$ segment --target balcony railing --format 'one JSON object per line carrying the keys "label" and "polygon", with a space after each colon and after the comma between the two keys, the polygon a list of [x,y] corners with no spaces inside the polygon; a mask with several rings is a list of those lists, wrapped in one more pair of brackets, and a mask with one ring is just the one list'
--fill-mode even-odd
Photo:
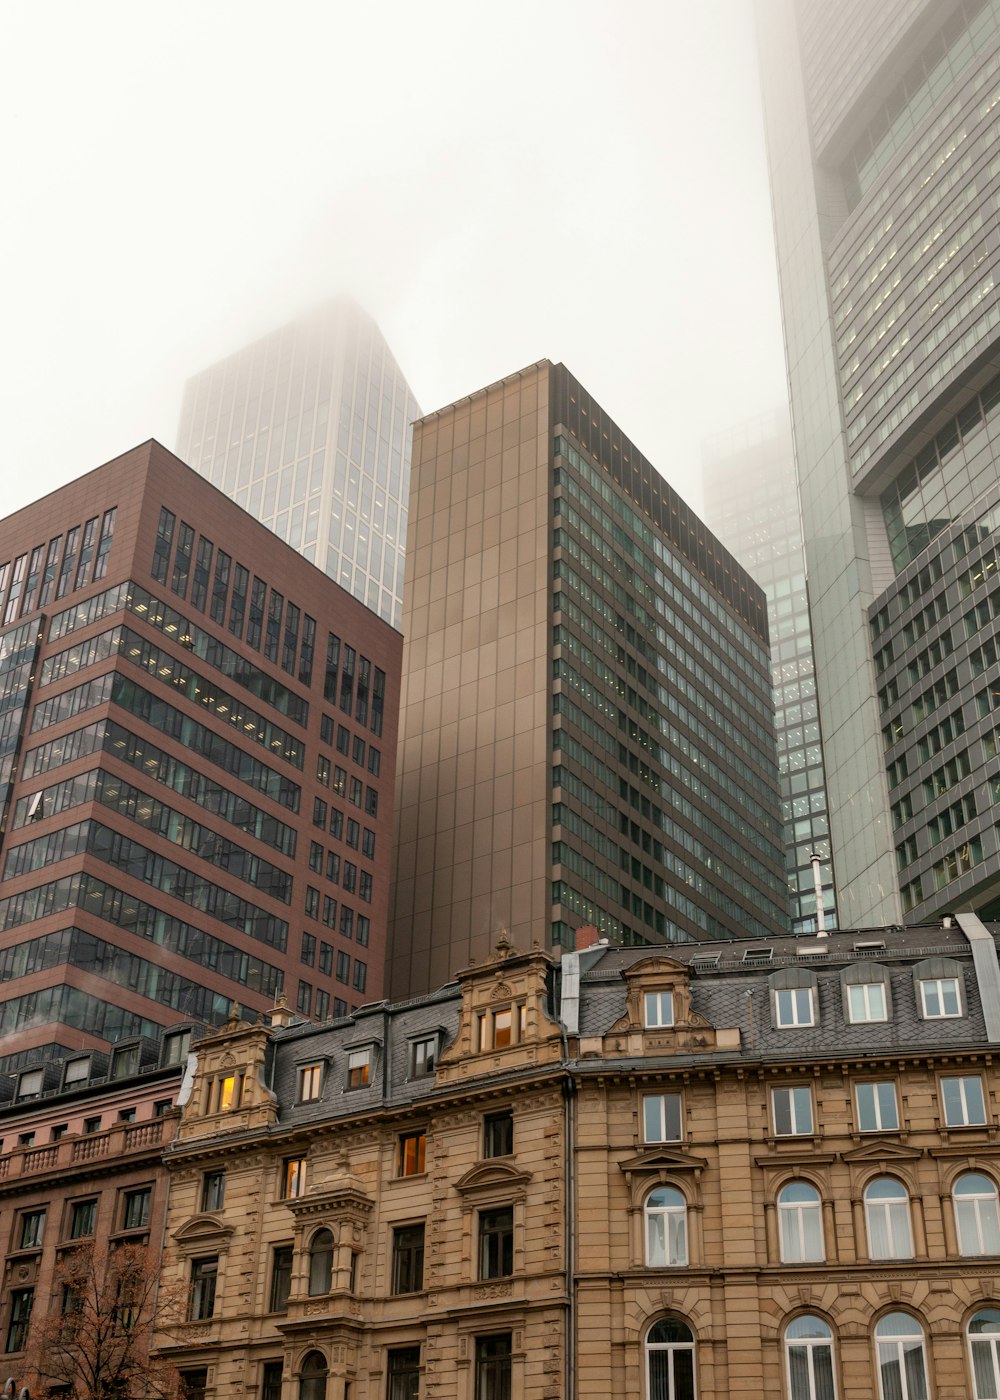
{"label": "balcony railing", "polygon": [[67,1136],[54,1143],[39,1147],[17,1147],[0,1159],[0,1180],[8,1181],[45,1172],[68,1171],[92,1161],[117,1158],[156,1149],[164,1143],[164,1117],[135,1124],[117,1123],[108,1129],[92,1134]]}

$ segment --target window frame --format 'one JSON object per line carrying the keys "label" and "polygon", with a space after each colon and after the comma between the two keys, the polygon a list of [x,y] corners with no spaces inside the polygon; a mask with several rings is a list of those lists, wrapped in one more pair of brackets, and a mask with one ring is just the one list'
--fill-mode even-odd
{"label": "window frame", "polygon": [[[958,1254],[964,1258],[988,1257],[1000,1255],[1000,1192],[995,1181],[983,1171],[974,1169],[961,1172],[952,1183],[950,1194]],[[984,1191],[960,1190],[961,1184],[973,1178],[983,1181],[988,1189]],[[982,1202],[989,1202],[992,1206],[992,1221],[984,1227]],[[975,1230],[977,1248],[968,1248],[968,1231],[970,1223]],[[991,1226],[996,1249],[986,1248],[988,1230]],[[959,1201],[966,1205],[965,1210],[960,1210]]]}
{"label": "window frame", "polygon": [[332,1289],[334,1272],[334,1259],[336,1243],[333,1232],[326,1226],[321,1226],[311,1234],[308,1246],[308,1265],[307,1292],[310,1297],[327,1296]]}
{"label": "window frame", "polygon": [[[786,1325],[784,1339],[785,1368],[790,1400],[820,1400],[828,1393],[836,1400],[837,1395],[835,1341],[833,1330],[824,1319],[815,1314],[801,1314]],[[817,1353],[823,1351],[828,1353],[831,1388],[829,1393],[824,1383],[822,1390],[817,1386],[815,1358]],[[791,1337],[791,1330],[796,1324],[811,1321],[825,1329],[826,1335]],[[805,1387],[797,1386],[790,1353],[797,1348],[805,1353],[805,1376],[797,1378],[805,1381]]]}
{"label": "window frame", "polygon": [[[889,1019],[889,1010],[887,990],[885,982],[881,980],[847,984],[845,989],[848,1009],[848,1019],[850,1024],[886,1023]],[[871,1014],[871,1008],[869,1004],[869,994],[872,989],[877,989],[881,997],[881,1014],[877,1015]],[[854,997],[860,993],[864,1004],[863,1009],[867,1014],[859,1016],[855,1014]]]}
{"label": "window frame", "polygon": [[398,1140],[397,1177],[409,1177],[423,1175],[426,1171],[426,1159],[427,1133],[425,1127],[401,1133]]}
{"label": "window frame", "polygon": [[[782,1185],[775,1197],[778,1222],[779,1257],[782,1264],[814,1264],[825,1262],[826,1252],[822,1194],[813,1181],[797,1178]],[[807,1218],[812,1219],[818,1244],[818,1253],[811,1254],[808,1249],[808,1235]],[[811,1192],[813,1198],[806,1200],[782,1199],[797,1190]]]}
{"label": "window frame", "polygon": [[[1000,1310],[988,1306],[977,1308],[976,1312],[968,1319],[964,1329],[967,1347],[972,1385],[973,1400],[988,1400],[987,1396],[981,1394],[978,1387],[981,1365],[977,1365],[976,1348],[985,1348],[989,1355],[989,1362],[992,1379],[993,1395],[1000,1393]],[[992,1330],[980,1332],[975,1338],[972,1332],[972,1326],[979,1319],[988,1319],[992,1324]]]}
{"label": "window frame", "polygon": [[482,1155],[483,1160],[512,1156],[514,1152],[514,1119],[512,1109],[505,1109],[483,1114]]}
{"label": "window frame", "polygon": [[[900,1131],[900,1124],[898,1088],[896,1081],[892,1080],[870,1080],[856,1081],[854,1088],[855,1092],[855,1110],[857,1127],[859,1134],[865,1134]],[[895,1123],[890,1126],[880,1122],[877,1127],[867,1128],[863,1126],[860,1090],[869,1088],[876,1090],[881,1086],[889,1086],[892,1090]],[[872,1106],[875,1111],[875,1116],[880,1119],[882,1115],[882,1106],[879,1093],[874,1093],[872,1097]]]}
{"label": "window frame", "polygon": [[209,1255],[192,1258],[190,1268],[190,1299],[188,1315],[188,1321],[208,1321],[214,1317],[217,1294],[219,1255]]}
{"label": "window frame", "polygon": [[[976,1073],[965,1075],[939,1075],[939,1094],[941,1109],[942,1126],[948,1129],[986,1127],[989,1121],[985,1084],[981,1074]],[[982,1114],[981,1118],[971,1118],[966,1085],[977,1084],[979,1100],[978,1107]],[[962,1116],[954,1120],[948,1115],[953,1102],[944,1085],[958,1085],[958,1104]]]}
{"label": "window frame", "polygon": [[283,1314],[287,1312],[291,1291],[292,1273],[294,1265],[294,1246],[289,1242],[272,1245],[270,1276],[268,1291],[268,1312],[275,1314]]}
{"label": "window frame", "polygon": [[[507,1332],[476,1336],[474,1360],[474,1400],[513,1400],[513,1357],[512,1334]],[[491,1346],[497,1347],[495,1351],[490,1350]]]}
{"label": "window frame", "polygon": [[[152,1212],[152,1199],[153,1189],[151,1185],[142,1185],[126,1189],[122,1193],[122,1221],[121,1230],[126,1231],[148,1231]],[[144,1202],[144,1209],[140,1210],[141,1218],[137,1224],[129,1219],[135,1203],[140,1201]]]}
{"label": "window frame", "polygon": [[281,1179],[282,1200],[296,1199],[305,1194],[308,1168],[308,1159],[306,1154],[286,1157],[282,1160]]}
{"label": "window frame", "polygon": [[[960,1019],[964,1013],[960,978],[956,976],[938,976],[938,977],[919,978],[921,1019],[929,1020]],[[945,1004],[943,989],[946,984],[954,987],[957,1010],[949,1011],[944,1009],[933,1011],[928,1009],[928,988],[934,988],[939,1004],[943,1008]]]}
{"label": "window frame", "polygon": [[[691,1383],[690,1393],[697,1395],[697,1345],[693,1330],[682,1319],[674,1317],[662,1317],[653,1321],[647,1330],[643,1343],[646,1396],[663,1396],[665,1400],[677,1400],[676,1361],[678,1354],[690,1355]],[[651,1341],[653,1335],[660,1326],[671,1326],[688,1333],[687,1339],[675,1338],[668,1341]],[[666,1357],[666,1375],[654,1378],[654,1357]]]}
{"label": "window frame", "polygon": [[[651,1144],[669,1143],[683,1141],[684,1135],[683,1095],[680,1090],[672,1090],[642,1095],[642,1139],[644,1143]],[[676,1102],[677,1118],[677,1135],[673,1136],[670,1132],[669,1114],[667,1104],[668,1099]],[[650,1128],[652,1105],[658,1105],[659,1130],[656,1135],[650,1135]]]}
{"label": "window frame", "polygon": [[[899,1400],[917,1400],[917,1395],[911,1395],[904,1346],[905,1340],[919,1338],[919,1346],[924,1394],[930,1396],[930,1390],[927,1366],[926,1334],[920,1323],[910,1313],[897,1309],[880,1317],[873,1330],[875,1361],[881,1400],[892,1400],[892,1396],[887,1395],[883,1383],[883,1368],[894,1363],[897,1368]],[[913,1332],[890,1332],[884,1340],[879,1335],[879,1331],[891,1318],[905,1318],[912,1324]],[[890,1356],[883,1359],[882,1347],[888,1352],[895,1352],[894,1359]]]}
{"label": "window frame", "polygon": [[[772,1085],[770,1092],[771,1124],[774,1136],[784,1138],[816,1136],[815,1108],[811,1084],[796,1083],[789,1085]],[[787,1096],[787,1118],[790,1126],[785,1131],[779,1125],[778,1100],[780,1096]],[[808,1104],[808,1126],[800,1126],[798,1121],[802,1104]]]}
{"label": "window frame", "polygon": [[675,1024],[674,994],[672,989],[654,989],[643,992],[643,1026],[647,1029],[664,1029],[673,1028]]}
{"label": "window frame", "polygon": [[226,1182],[226,1173],[224,1169],[216,1169],[202,1173],[201,1210],[206,1213],[213,1213],[224,1209]]}
{"label": "window frame", "polygon": [[404,1296],[424,1291],[424,1264],[426,1233],[425,1221],[393,1225],[391,1237],[391,1296]]}
{"label": "window frame", "polygon": [[477,1213],[477,1280],[483,1282],[513,1277],[515,1260],[514,1256],[515,1210],[512,1202],[480,1209]]}
{"label": "window frame", "polygon": [[319,1101],[322,1097],[326,1066],[324,1061],[320,1060],[301,1065],[297,1069],[297,1103],[309,1103]]}
{"label": "window frame", "polygon": [[[815,988],[811,986],[800,986],[796,987],[778,987],[773,989],[772,994],[774,1001],[774,1023],[776,1029],[796,1029],[813,1027],[816,1023]],[[807,998],[809,1019],[799,1019],[799,996],[804,993]],[[783,1013],[783,1002],[784,998],[791,998],[787,1008],[793,1014],[788,1019]]]}
{"label": "window frame", "polygon": [[[867,1252],[871,1261],[915,1258],[911,1198],[907,1186],[896,1177],[883,1174],[874,1177],[866,1184],[863,1194],[863,1211],[865,1220]],[[881,1209],[888,1248],[888,1252],[875,1252],[872,1225],[873,1209]],[[898,1218],[905,1212],[908,1249],[904,1253],[893,1247],[899,1230]],[[899,1187],[904,1196],[887,1195],[873,1198],[870,1194],[879,1183],[891,1183]]]}
{"label": "window frame", "polygon": [[[655,1186],[647,1193],[643,1201],[644,1247],[644,1260],[646,1268],[683,1268],[689,1265],[688,1203],[684,1192],[670,1182]],[[671,1202],[652,1204],[654,1197],[671,1196]]]}

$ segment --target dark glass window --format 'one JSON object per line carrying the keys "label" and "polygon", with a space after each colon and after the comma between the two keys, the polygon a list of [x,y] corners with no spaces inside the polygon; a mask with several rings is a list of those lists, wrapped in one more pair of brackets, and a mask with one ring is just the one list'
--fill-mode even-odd
{"label": "dark glass window", "polygon": [[293,1245],[283,1244],[273,1248],[269,1306],[271,1312],[280,1313],[287,1311],[288,1300],[290,1292],[293,1257]]}
{"label": "dark glass window", "polygon": [[210,611],[210,618],[220,626],[225,622],[227,600],[231,567],[231,557],[220,549],[217,553]]}
{"label": "dark glass window", "polygon": [[299,660],[298,678],[301,683],[308,685],[312,683],[315,647],[316,621],[307,614],[303,616],[302,633],[302,639]]}
{"label": "dark glass window", "polygon": [[151,1201],[151,1188],[148,1187],[126,1192],[124,1200],[123,1221],[123,1229],[128,1230],[142,1229],[148,1226],[150,1217]]}
{"label": "dark glass window", "polygon": [[389,1350],[387,1358],[387,1400],[419,1400],[420,1372],[420,1346]]}
{"label": "dark glass window", "polygon": [[356,653],[350,646],[345,645],[343,651],[343,662],[341,671],[340,709],[349,716],[353,709],[353,694]]}
{"label": "dark glass window", "polygon": [[[56,591],[56,599],[62,598],[69,591],[75,567],[77,546],[79,538],[79,526],[68,531]],[[163,582],[166,578],[166,562],[164,567]],[[167,557],[169,560],[169,540],[167,546]],[[161,511],[161,524],[165,512]],[[172,531],[173,516],[170,517]],[[154,552],[154,568],[156,561],[156,557]]]}
{"label": "dark glass window", "polygon": [[18,1352],[24,1350],[27,1340],[34,1295],[33,1288],[13,1289],[10,1295],[10,1314],[5,1351],[10,1352]]}
{"label": "dark glass window", "polygon": [[512,1400],[512,1351],[510,1333],[476,1338],[475,1400]]}
{"label": "dark glass window", "polygon": [[311,1297],[329,1293],[332,1283],[332,1271],[334,1240],[330,1230],[325,1228],[317,1231],[312,1237],[309,1250],[309,1283],[308,1290]]}
{"label": "dark glass window", "polygon": [[483,1157],[488,1158],[506,1156],[513,1154],[513,1115],[509,1109],[499,1112],[486,1115],[483,1121]]}
{"label": "dark glass window", "polygon": [[272,588],[270,592],[267,625],[264,648],[263,648],[266,659],[277,663],[281,636],[281,621],[284,608],[284,596]]}
{"label": "dark glass window", "polygon": [[166,583],[167,579],[171,549],[176,521],[176,517],[164,507],[160,509],[151,570],[152,577],[158,582]]}
{"label": "dark glass window", "polygon": [[479,1213],[479,1279],[507,1277],[513,1273],[513,1207],[506,1207]]}
{"label": "dark glass window", "polygon": [[281,1400],[282,1393],[283,1361],[264,1362],[262,1370],[261,1400]]}
{"label": "dark glass window", "polygon": [[250,605],[248,619],[246,638],[249,645],[259,650],[261,642],[267,586],[265,582],[255,576],[252,581]]}
{"label": "dark glass window", "polygon": [[324,699],[330,703],[336,703],[338,687],[338,675],[340,648],[340,640],[335,634],[329,633],[328,638],[327,653],[324,682]]}
{"label": "dark glass window", "polygon": [[199,536],[191,592],[191,604],[199,611],[204,612],[208,597],[212,558],[214,547],[212,542],[203,536]]}
{"label": "dark glass window", "polygon": [[301,1367],[299,1387],[299,1400],[326,1400],[328,1370],[326,1360],[320,1352],[311,1352],[306,1356]]}
{"label": "dark glass window", "polygon": [[72,1202],[70,1210],[69,1233],[70,1239],[77,1239],[89,1237],[94,1234],[96,1222],[97,1203],[96,1199]]}
{"label": "dark glass window", "polygon": [[226,1175],[224,1170],[207,1171],[203,1177],[202,1200],[201,1209],[206,1212],[220,1211],[223,1207],[225,1198]]}
{"label": "dark glass window", "polygon": [[397,1294],[406,1294],[420,1291],[423,1287],[425,1225],[421,1223],[393,1229],[392,1276],[392,1293]]}
{"label": "dark glass window", "polygon": [[182,521],[177,538],[170,589],[181,598],[186,599],[195,531],[190,525]]}
{"label": "dark glass window", "polygon": [[237,563],[234,570],[230,606],[228,627],[230,632],[237,637],[242,637],[246,610],[247,596],[249,581],[249,573],[246,567]]}
{"label": "dark glass window", "polygon": [[187,1369],[180,1371],[180,1377],[183,1400],[205,1400],[208,1378],[207,1367]]}
{"label": "dark glass window", "polygon": [[218,1264],[217,1256],[194,1259],[191,1266],[191,1285],[190,1316],[192,1320],[206,1320],[211,1318],[214,1314]]}

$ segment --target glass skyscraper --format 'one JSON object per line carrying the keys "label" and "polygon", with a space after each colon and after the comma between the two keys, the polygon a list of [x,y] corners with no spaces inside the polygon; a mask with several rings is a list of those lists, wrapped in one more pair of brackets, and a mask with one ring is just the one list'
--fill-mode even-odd
{"label": "glass skyscraper", "polygon": [[312,315],[285,326],[194,376],[185,387],[177,449],[179,456],[378,615],[399,628],[401,620],[412,422],[420,410],[377,325],[353,302],[338,299]]}
{"label": "glass skyscraper", "polygon": [[837,924],[830,857],[828,816],[800,521],[795,481],[793,448],[787,414],[780,412],[760,418],[709,440],[702,453],[706,524],[764,590],[767,600],[786,863],[793,932],[814,931],[818,925],[812,853],[820,854],[825,926]]}
{"label": "glass skyscraper", "polygon": [[997,526],[1000,521],[1000,296],[1000,0],[840,0],[762,0],[757,11],[776,241],[840,918],[847,926],[924,919],[962,908],[992,919],[1000,908],[997,640]]}

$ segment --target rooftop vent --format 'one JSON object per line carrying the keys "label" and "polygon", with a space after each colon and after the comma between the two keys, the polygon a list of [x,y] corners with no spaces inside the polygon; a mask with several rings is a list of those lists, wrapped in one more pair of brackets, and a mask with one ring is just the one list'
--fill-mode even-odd
{"label": "rooftop vent", "polygon": [[743,963],[760,964],[770,963],[773,958],[773,948],[767,947],[765,948],[749,948],[744,951],[743,959]]}
{"label": "rooftop vent", "polygon": [[867,956],[872,957],[877,956],[885,951],[886,947],[884,941],[867,941],[863,942],[858,942],[853,945],[853,951],[856,956],[863,957]]}

